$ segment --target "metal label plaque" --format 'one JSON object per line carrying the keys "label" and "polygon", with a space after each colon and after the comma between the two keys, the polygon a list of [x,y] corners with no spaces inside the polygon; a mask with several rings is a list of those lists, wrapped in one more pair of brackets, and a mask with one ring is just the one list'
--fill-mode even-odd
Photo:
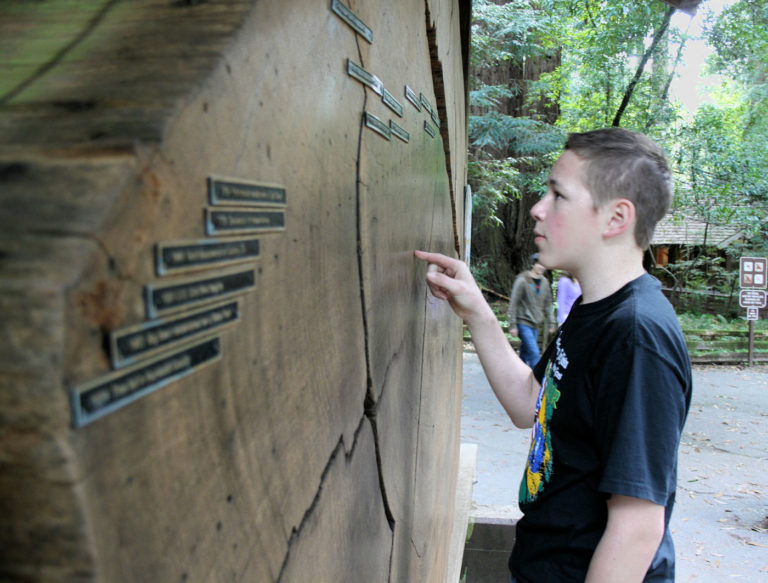
{"label": "metal label plaque", "polygon": [[110,333],[110,351],[113,368],[119,368],[134,364],[140,360],[148,358],[162,351],[166,351],[204,336],[216,333],[235,324],[240,318],[238,301],[232,301],[202,310],[184,313],[173,319],[156,320],[131,327],[127,327]]}
{"label": "metal label plaque", "polygon": [[424,129],[426,133],[430,135],[430,137],[435,138],[436,134],[436,130],[432,126],[427,120],[424,120]]}
{"label": "metal label plaque", "polygon": [[227,205],[284,206],[286,202],[286,189],[282,185],[262,183],[210,176],[208,182],[209,201],[211,205]]}
{"label": "metal label plaque", "polygon": [[400,117],[404,116],[403,115],[403,105],[399,103],[395,97],[386,89],[384,87],[382,95],[382,101],[394,112]]}
{"label": "metal label plaque", "polygon": [[199,269],[229,265],[253,260],[259,256],[259,240],[252,238],[242,239],[187,241],[178,241],[155,244],[155,260],[156,274],[160,276],[191,271]]}
{"label": "metal label plaque", "polygon": [[373,41],[371,29],[349,8],[339,0],[332,0],[331,5],[331,10],[354,30],[370,43]]}
{"label": "metal label plaque", "polygon": [[424,109],[426,109],[430,116],[432,115],[433,110],[430,103],[426,97],[423,93],[420,93],[420,102]]}
{"label": "metal label plaque", "polygon": [[365,125],[369,128],[380,134],[380,135],[388,140],[392,139],[391,138],[391,132],[390,127],[377,117],[369,112],[364,112],[365,121]]}
{"label": "metal label plaque", "polygon": [[408,101],[412,104],[417,111],[421,111],[422,107],[418,97],[414,91],[407,85],[405,85],[404,90],[405,96]]}
{"label": "metal label plaque", "polygon": [[216,208],[205,208],[205,224],[206,234],[211,236],[232,234],[233,235],[252,234],[258,232],[285,230],[285,212],[272,210],[227,210]]}
{"label": "metal label plaque", "polygon": [[159,315],[178,311],[202,304],[227,299],[235,295],[244,293],[255,287],[255,274],[253,269],[244,271],[232,272],[208,277],[204,279],[188,280],[160,286],[149,284],[145,285],[145,296],[147,316],[151,320]]}
{"label": "metal label plaque", "polygon": [[212,338],[169,355],[164,355],[140,366],[135,366],[70,389],[70,399],[72,411],[72,423],[74,427],[81,427],[175,381],[187,376],[220,359],[221,355],[220,338]]}
{"label": "metal label plaque", "polygon": [[359,81],[371,89],[380,96],[383,94],[383,83],[379,78],[365,70],[350,59],[347,59],[347,71],[348,75]]}
{"label": "metal label plaque", "polygon": [[436,126],[440,129],[440,122],[438,114],[433,109],[430,114],[431,118]]}
{"label": "metal label plaque", "polygon": [[390,120],[390,126],[391,134],[395,136],[404,142],[408,143],[410,139],[410,134],[403,128],[398,125],[394,121]]}

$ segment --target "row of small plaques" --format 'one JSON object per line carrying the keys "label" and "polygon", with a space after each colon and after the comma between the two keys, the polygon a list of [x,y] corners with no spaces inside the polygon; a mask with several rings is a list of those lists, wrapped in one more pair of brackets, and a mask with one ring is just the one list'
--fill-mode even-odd
{"label": "row of small plaques", "polygon": [[[254,268],[236,269],[236,264],[255,260],[259,254],[259,240],[254,238],[227,238],[192,241],[174,241],[155,244],[155,268],[158,276],[177,275],[203,269],[232,267],[222,272],[174,280],[166,283],[145,285],[145,303],[148,322],[109,332],[110,363],[116,372],[70,389],[73,425],[80,427],[200,369],[221,357],[220,333],[240,321],[240,304],[237,297],[255,288]],[[215,209],[206,209],[206,232],[212,235],[284,230],[284,210],[286,194],[283,186],[214,177],[208,179],[208,201]]]}
{"label": "row of small plaques", "polygon": [[[392,93],[385,88],[382,80],[348,58],[347,63],[347,74],[368,87],[382,98],[382,102],[399,117],[403,117],[403,106]],[[372,31],[354,12],[339,0],[332,0],[330,9],[353,29],[370,43],[373,42]],[[410,134],[391,119],[388,124],[369,112],[364,112],[364,119],[366,126],[388,139],[393,135],[406,143],[410,142]],[[439,117],[423,93],[418,96],[409,86],[405,84],[404,91],[405,98],[419,111],[426,110],[434,124],[439,128],[440,124]],[[438,131],[425,119],[423,128],[427,134],[434,138]]]}
{"label": "row of small plaques", "polygon": [[213,176],[208,179],[209,208],[205,208],[205,231],[207,236],[221,236],[251,234],[284,230],[285,226],[285,218],[286,192],[284,187],[280,185],[260,183]]}
{"label": "row of small plaques", "polygon": [[[80,427],[178,379],[186,376],[221,356],[218,334],[240,322],[240,305],[236,297],[254,288],[254,269],[247,269],[159,286],[148,285],[145,291],[153,319],[141,324],[111,331],[109,337],[111,364],[116,371],[100,379],[75,387],[71,391],[73,426]],[[201,344],[207,346],[201,354],[198,348]]]}
{"label": "row of small plaques", "polygon": [[[370,88],[376,93],[381,96],[384,103],[399,116],[403,117],[403,106],[397,100],[384,86],[382,81],[375,75],[367,71],[359,65],[348,59],[347,64],[347,74]],[[372,30],[348,7],[339,0],[331,0],[331,10],[353,29],[357,33],[370,43],[374,42]],[[435,125],[439,128],[440,122],[437,113],[422,92],[418,98],[411,88],[405,85],[405,98],[419,111],[426,109]],[[425,120],[424,129],[433,139],[436,134],[435,129]],[[378,124],[372,123],[369,127],[387,137],[386,133],[382,133]],[[395,135],[404,141],[410,141],[402,137],[409,134],[400,127],[401,133]]]}
{"label": "row of small plaques", "polygon": [[[252,234],[284,230],[285,222],[286,191],[283,186],[210,176],[208,180],[208,200],[211,207],[204,209],[205,232],[209,237]],[[237,238],[174,241],[155,244],[155,272],[159,276],[171,275],[184,272],[254,260],[259,254],[259,239],[243,237]]]}
{"label": "row of small plaques", "polygon": [[[360,82],[382,97],[382,101],[395,113],[400,117],[403,117],[403,107],[391,93],[383,86],[383,82],[375,75],[367,71],[350,59],[347,59],[347,74]],[[391,119],[388,124],[367,110],[364,114],[365,125],[387,139],[394,135],[406,143],[410,142],[410,134]],[[423,93],[418,95],[406,84],[404,90],[405,98],[419,111],[425,109],[434,123],[439,129],[440,125],[439,117]],[[438,131],[425,119],[424,124],[424,131],[432,138],[436,137]]]}

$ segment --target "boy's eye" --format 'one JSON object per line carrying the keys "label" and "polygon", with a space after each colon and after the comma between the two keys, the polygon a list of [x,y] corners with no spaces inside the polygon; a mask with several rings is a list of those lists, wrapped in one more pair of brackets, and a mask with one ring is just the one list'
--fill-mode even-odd
{"label": "boy's eye", "polygon": [[555,199],[561,199],[565,197],[558,191],[556,190],[553,190],[553,194]]}

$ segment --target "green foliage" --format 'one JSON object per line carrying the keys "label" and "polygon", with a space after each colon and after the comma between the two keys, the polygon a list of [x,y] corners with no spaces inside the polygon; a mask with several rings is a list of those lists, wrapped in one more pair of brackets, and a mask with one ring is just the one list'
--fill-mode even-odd
{"label": "green foliage", "polygon": [[[641,0],[629,3],[618,0],[604,0],[600,2],[570,3],[560,29],[563,48],[562,66],[558,76],[551,79],[558,84],[552,89],[561,95],[562,116],[559,123],[571,131],[584,131],[610,125],[627,88],[635,73],[637,61],[644,54],[646,40],[661,23],[667,10],[666,6],[657,0]],[[624,116],[622,125],[642,129],[649,125],[650,120],[658,118],[662,105],[653,97],[661,93],[662,78],[646,75],[642,79]],[[653,58],[653,68],[658,69],[659,61],[667,61],[666,53],[657,53]]]}
{"label": "green foliage", "polygon": [[476,260],[472,262],[471,270],[474,278],[480,286],[488,288],[493,277],[492,272],[492,267],[488,261],[480,260]]}
{"label": "green foliage", "polygon": [[501,221],[498,216],[498,212],[501,205],[508,200],[519,196],[519,192],[516,186],[518,179],[519,173],[514,167],[514,160],[509,158],[498,160],[486,155],[480,154],[468,162],[468,177],[471,184],[478,185],[473,193],[473,219],[476,225],[493,226],[501,226]]}
{"label": "green foliage", "polygon": [[674,277],[676,287],[691,290],[699,290],[703,289],[717,291],[723,293],[730,293],[734,288],[734,283],[738,278],[738,274],[726,268],[725,259],[719,256],[702,254],[687,260],[681,260],[667,266],[668,273]]}
{"label": "green foliage", "polygon": [[718,18],[709,13],[704,36],[715,51],[709,62],[709,71],[723,75],[722,85],[713,92],[714,103],[699,107],[692,119],[685,119],[678,126],[670,145],[678,174],[678,187],[676,195],[676,207],[693,213],[710,224],[736,226],[748,239],[747,250],[735,242],[731,251],[734,256],[746,251],[753,253],[767,251],[766,222],[768,218],[768,157],[765,152],[768,141],[768,4],[763,0],[740,0],[724,10]]}
{"label": "green foliage", "polygon": [[[469,178],[475,194],[474,214],[484,228],[501,225],[504,205],[526,193],[542,191],[548,170],[560,150],[565,133],[610,126],[652,38],[664,22],[669,6],[658,0],[588,0],[513,0],[502,5],[486,0],[473,1],[474,18],[469,130],[470,143]],[[768,3],[764,0],[736,0],[719,17],[709,14],[703,35],[715,52],[709,63],[709,71],[722,75],[722,85],[711,92],[715,100],[690,114],[668,97],[678,55],[684,55],[689,34],[671,27],[658,42],[621,118],[621,126],[649,133],[667,152],[675,179],[674,211],[713,226],[733,226],[747,238],[730,244],[728,252],[731,257],[747,254],[768,254],[768,23]],[[735,279],[716,254],[704,249],[670,268],[669,274],[682,287],[728,291]],[[559,67],[533,76],[525,73],[531,62],[556,54]],[[529,116],[525,118],[504,115],[506,104],[527,99]],[[515,69],[515,80],[499,83],[498,68]],[[495,258],[484,258],[477,274],[490,276]],[[552,114],[558,114],[554,124],[544,122],[543,110]],[[707,2],[698,10],[708,12]]]}
{"label": "green foliage", "polygon": [[483,85],[474,90],[470,91],[469,98],[470,105],[480,108],[491,109],[498,107],[500,103],[503,99],[507,99],[514,96],[517,92],[514,88],[497,85]]}
{"label": "green foliage", "polygon": [[471,146],[478,149],[491,148],[506,151],[513,151],[522,156],[537,156],[546,155],[561,148],[564,138],[562,131],[546,123],[526,118],[508,116],[495,111],[491,111],[483,115],[472,115],[469,119],[469,134]]}
{"label": "green foliage", "polygon": [[[564,136],[561,130],[539,120],[509,115],[502,112],[505,102],[521,95],[522,87],[519,79],[508,79],[500,83],[482,81],[485,73],[505,63],[524,63],[526,59],[546,56],[552,48],[541,40],[550,37],[553,17],[546,9],[552,2],[532,3],[526,0],[514,0],[505,4],[496,4],[487,0],[476,0],[473,4],[473,40],[472,63],[474,74],[471,82],[470,105],[473,115],[469,116],[468,131],[470,146],[468,172],[469,183],[473,186],[473,215],[479,228],[502,227],[500,211],[504,204],[521,196],[532,184],[538,181],[545,164],[550,166],[554,153],[561,148]],[[477,267],[479,275],[483,277],[483,267]],[[535,191],[542,190],[537,183]]]}
{"label": "green foliage", "polygon": [[[726,318],[721,315],[705,314],[685,312],[676,314],[683,330],[692,331],[700,333],[705,332],[717,332],[721,333],[738,332],[744,331],[748,327],[748,323],[745,317],[734,318],[730,319]],[[754,322],[754,330],[762,332],[768,332],[768,319],[762,319]]]}
{"label": "green foliage", "polygon": [[[505,61],[519,61],[527,57],[543,54],[546,48],[543,44],[530,40],[546,33],[550,25],[549,18],[545,12],[535,8],[534,4],[526,0],[512,0],[503,4],[497,4],[488,0],[473,0],[472,44],[471,65],[475,71],[490,69]],[[542,1],[542,6],[550,3]]]}
{"label": "green foliage", "polygon": [[768,82],[768,61],[765,57],[768,53],[768,4],[763,0],[741,0],[726,8],[716,21],[711,14],[708,20],[709,28],[708,41],[717,50],[709,63],[713,70],[726,74],[731,78],[740,80],[756,88]]}
{"label": "green foliage", "polygon": [[[744,234],[755,249],[765,248],[765,222],[768,217],[768,160],[765,155],[765,145],[768,141],[768,135],[758,139],[754,134],[745,134],[744,130],[749,108],[743,100],[725,102],[724,104],[700,106],[692,120],[680,124],[675,143],[671,147],[677,173],[677,186],[674,208],[714,225],[731,225]],[[738,93],[734,88],[730,97]]]}

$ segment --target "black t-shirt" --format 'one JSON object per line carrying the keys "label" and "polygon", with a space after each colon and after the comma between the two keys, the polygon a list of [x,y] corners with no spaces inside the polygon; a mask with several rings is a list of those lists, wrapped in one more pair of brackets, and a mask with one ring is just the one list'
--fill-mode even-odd
{"label": "black t-shirt", "polygon": [[607,522],[606,500],[612,494],[642,498],[666,507],[666,533],[644,581],[662,582],[674,581],[674,550],[668,528],[676,487],[678,445],[690,402],[692,382],[689,357],[677,318],[654,277],[645,274],[609,297],[587,305],[578,302],[533,371],[542,385],[530,452],[520,489],[519,504],[524,515],[517,525],[517,538],[509,563],[512,574],[522,582],[551,583],[582,582]]}

